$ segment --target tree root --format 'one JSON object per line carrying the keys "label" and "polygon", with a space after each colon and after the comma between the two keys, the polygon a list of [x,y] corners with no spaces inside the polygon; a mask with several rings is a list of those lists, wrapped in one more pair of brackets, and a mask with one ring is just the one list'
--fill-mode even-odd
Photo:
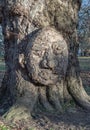
{"label": "tree root", "polygon": [[83,108],[89,111],[90,111],[90,96],[88,95],[87,94],[83,87],[81,79],[79,79],[79,83],[76,78],[71,77],[68,81],[68,90],[71,95],[78,105],[79,105]]}

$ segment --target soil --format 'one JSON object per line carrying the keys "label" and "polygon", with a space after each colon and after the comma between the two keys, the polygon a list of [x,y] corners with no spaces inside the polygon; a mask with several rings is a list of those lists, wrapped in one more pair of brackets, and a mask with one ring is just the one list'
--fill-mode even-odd
{"label": "soil", "polygon": [[[77,106],[74,105],[74,106],[69,107],[65,113],[65,111],[61,113],[55,114],[54,113],[52,114],[47,113],[43,112],[43,113],[41,112],[37,114],[32,116],[32,118],[28,119],[27,123],[25,120],[15,122],[13,125],[12,122],[7,122],[9,123],[5,122],[5,121],[1,116],[0,121],[0,125],[9,126],[10,130],[90,130],[90,112],[88,112],[82,109]],[[81,78],[82,76],[84,86],[88,86],[89,89],[90,87],[90,72],[81,72]],[[1,86],[1,81],[4,74],[3,72],[0,72],[0,84]],[[2,130],[1,127],[0,130]],[[89,90],[90,92],[90,89]]]}

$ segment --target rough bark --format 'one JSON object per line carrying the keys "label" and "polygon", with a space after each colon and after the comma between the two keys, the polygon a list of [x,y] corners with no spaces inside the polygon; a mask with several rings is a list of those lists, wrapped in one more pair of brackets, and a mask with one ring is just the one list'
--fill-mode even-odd
{"label": "rough bark", "polygon": [[31,113],[38,110],[45,110],[50,112],[55,111],[53,112],[59,111],[58,112],[62,111],[64,103],[72,98],[80,105],[84,108],[90,110],[90,99],[85,92],[82,86],[81,80],[79,76],[77,54],[78,45],[76,28],[77,24],[77,14],[80,7],[81,1],[79,0],[66,0],[68,1],[56,0],[24,0],[23,2],[19,0],[14,1],[12,0],[4,0],[3,13],[2,11],[3,16],[3,20],[2,24],[4,37],[5,51],[5,56],[6,68],[7,70],[3,80],[3,83],[0,89],[0,99],[2,98],[3,102],[6,101],[7,96],[7,104],[4,104],[4,107],[7,106],[13,105],[6,115],[7,119],[17,118],[24,118],[23,115],[27,117],[31,116],[27,113]]}

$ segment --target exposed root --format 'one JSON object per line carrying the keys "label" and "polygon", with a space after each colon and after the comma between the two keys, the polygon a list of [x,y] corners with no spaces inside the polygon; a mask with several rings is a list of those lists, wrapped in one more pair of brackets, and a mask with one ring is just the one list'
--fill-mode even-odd
{"label": "exposed root", "polygon": [[11,121],[9,122],[14,122],[24,119],[24,120],[28,120],[28,118],[31,118],[31,114],[29,110],[24,106],[21,106],[15,105],[13,106],[12,106],[10,110],[2,116],[6,119],[4,120],[7,120],[8,122]]}
{"label": "exposed root", "polygon": [[78,104],[83,108],[90,111],[90,96],[88,95],[87,94],[82,85],[82,83],[81,78],[79,82],[74,78],[72,76],[68,81],[68,88],[69,92],[77,103]]}

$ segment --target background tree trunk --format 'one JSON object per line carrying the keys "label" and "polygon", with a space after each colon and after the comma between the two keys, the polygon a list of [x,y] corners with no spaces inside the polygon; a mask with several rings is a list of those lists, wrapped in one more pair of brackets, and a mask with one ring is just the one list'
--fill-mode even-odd
{"label": "background tree trunk", "polygon": [[4,77],[2,86],[0,89],[0,98],[4,103],[5,112],[10,107],[8,106],[13,105],[6,115],[7,119],[10,120],[13,118],[24,118],[30,116],[28,113],[32,113],[33,111],[44,110],[51,112],[52,111],[57,112],[55,111],[61,112],[66,101],[68,101],[73,98],[76,102],[84,108],[90,109],[90,98],[85,92],[82,86],[81,80],[79,76],[79,69],[78,71],[79,66],[77,58],[77,53],[78,47],[76,27],[77,25],[77,15],[81,2],[80,0],[61,1],[55,0],[42,0],[44,1],[38,0],[37,1],[31,0],[24,0],[23,2],[19,0],[15,1],[11,0],[4,0],[3,13],[3,19],[2,24],[4,37],[5,51],[6,72]]}

